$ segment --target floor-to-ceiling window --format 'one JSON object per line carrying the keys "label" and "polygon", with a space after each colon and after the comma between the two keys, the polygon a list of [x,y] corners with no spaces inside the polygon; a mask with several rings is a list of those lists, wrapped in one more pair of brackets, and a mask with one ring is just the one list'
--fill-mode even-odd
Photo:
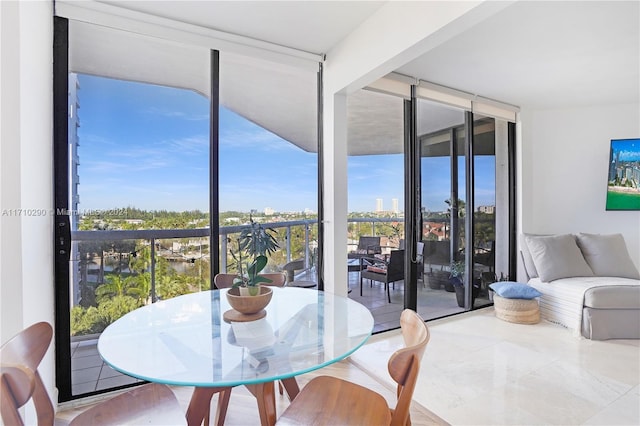
{"label": "floor-to-ceiling window", "polygon": [[[279,271],[289,262],[302,260],[303,267],[295,270],[295,279],[317,282],[318,230],[318,180],[317,105],[308,101],[317,97],[317,70],[311,69],[303,71],[287,65],[221,51],[220,78],[219,201],[221,233],[221,271],[232,272],[237,270],[238,231],[252,219],[275,231],[278,249],[268,256],[269,260],[265,271]],[[294,121],[289,113],[294,108],[300,119]]]}
{"label": "floor-to-ceiling window", "polygon": [[513,256],[511,238],[513,199],[510,189],[510,174],[515,172],[510,168],[509,157],[513,144],[508,131],[508,120],[472,112],[475,108],[482,110],[484,105],[458,98],[454,105],[418,98],[417,124],[421,165],[422,236],[424,244],[425,282],[430,291],[423,295],[425,302],[417,304],[424,317],[432,318],[488,305],[491,301],[490,282],[509,277]]}
{"label": "floor-to-ceiling window", "polygon": [[[514,203],[511,175],[514,171],[509,160],[513,147],[513,132],[509,132],[509,121],[516,120],[513,107],[493,102],[485,102],[472,95],[420,81],[411,91],[410,81],[404,76],[388,76],[369,86],[382,99],[404,100],[410,108],[412,117],[408,120],[406,107],[404,113],[404,136],[416,140],[415,147],[403,151],[405,163],[412,165],[417,176],[413,181],[409,175],[415,173],[405,167],[405,197],[416,197],[415,211],[406,210],[412,201],[403,203],[402,221],[410,224],[402,229],[415,229],[418,256],[414,257],[406,247],[405,273],[409,272],[415,261],[420,260],[416,283],[407,282],[392,289],[392,304],[387,303],[382,293],[374,307],[385,311],[376,322],[376,330],[395,327],[402,307],[415,307],[425,319],[437,318],[488,305],[492,302],[488,285],[501,277],[505,279],[511,272],[513,257],[512,235]],[[389,148],[380,137],[400,125],[401,120],[395,116],[392,101],[387,101],[385,113],[371,114],[375,119],[365,120],[367,113],[349,108],[349,122],[365,124],[369,133],[349,133],[349,144],[361,148],[368,147],[370,154]],[[350,224],[350,232],[376,229],[365,222]],[[369,101],[366,110],[376,112],[377,103]],[[366,193],[371,194],[376,188],[372,185]],[[415,237],[402,235],[407,241]],[[403,298],[403,293],[409,293],[409,297]],[[384,205],[381,198],[376,204]],[[355,195],[350,192],[349,201]]]}
{"label": "floor-to-ceiling window", "polygon": [[[96,350],[97,339],[104,328],[127,312],[149,303],[210,287],[209,224],[210,139],[209,50],[72,20],[56,19],[56,105],[67,105],[56,109],[56,228],[69,230],[56,236],[57,257],[56,266],[57,305],[56,312],[57,383],[61,401],[137,383],[136,379],[120,374],[104,364]],[[66,141],[58,131],[66,130]]]}
{"label": "floor-to-ceiling window", "polygon": [[348,162],[348,226],[347,231],[348,251],[348,274],[350,297],[366,305],[376,318],[375,332],[398,327],[399,315],[395,311],[404,304],[405,273],[393,274],[395,280],[387,284],[390,288],[388,299],[385,282],[364,279],[361,286],[361,267],[366,270],[366,265],[386,267],[390,261],[402,260],[405,236],[404,227],[404,122],[403,98],[364,89],[349,95],[347,102],[348,112],[347,142]]}
{"label": "floor-to-ceiling window", "polygon": [[[142,305],[211,287],[212,274],[227,267],[230,234],[245,226],[251,213],[254,220],[277,222],[281,249],[269,267],[279,270],[288,259],[305,258],[306,272],[314,276],[319,243],[317,221],[318,188],[317,63],[298,67],[139,34],[57,17],[54,53],[56,246],[56,363],[59,400],[64,401],[138,383],[136,379],[119,374],[104,364],[95,348],[101,331],[121,316]],[[221,89],[220,80],[229,87]]]}
{"label": "floor-to-ceiling window", "polygon": [[[421,239],[423,243],[424,283],[425,290],[419,298],[420,313],[429,318],[447,315],[461,311],[464,307],[464,302],[458,307],[456,296],[456,288],[450,279],[452,265],[463,265],[462,255],[465,243],[464,220],[466,216],[465,195],[465,110],[418,98],[417,129],[421,176]],[[463,273],[459,266],[453,273]]]}

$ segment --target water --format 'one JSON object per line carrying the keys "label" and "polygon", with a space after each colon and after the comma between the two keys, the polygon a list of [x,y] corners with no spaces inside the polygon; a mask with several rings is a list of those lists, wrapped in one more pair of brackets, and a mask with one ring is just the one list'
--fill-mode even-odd
{"label": "water", "polygon": [[607,194],[606,206],[606,210],[640,210],[640,193],[635,193],[608,191]]}

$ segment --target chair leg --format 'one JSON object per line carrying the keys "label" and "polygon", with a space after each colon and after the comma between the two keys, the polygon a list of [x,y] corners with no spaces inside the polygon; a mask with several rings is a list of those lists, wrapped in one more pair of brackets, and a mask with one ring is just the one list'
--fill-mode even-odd
{"label": "chair leg", "polygon": [[214,425],[219,426],[224,425],[225,420],[232,388],[227,389],[229,390],[224,390],[219,393],[216,414],[214,421]]}
{"label": "chair leg", "polygon": [[387,291],[388,299],[388,303],[391,303],[390,298],[389,284],[387,283],[385,283],[385,286]]}
{"label": "chair leg", "polygon": [[300,390],[295,377],[290,378],[282,379],[279,383],[280,390],[284,388],[285,392],[286,391],[289,401],[291,401],[299,394]]}

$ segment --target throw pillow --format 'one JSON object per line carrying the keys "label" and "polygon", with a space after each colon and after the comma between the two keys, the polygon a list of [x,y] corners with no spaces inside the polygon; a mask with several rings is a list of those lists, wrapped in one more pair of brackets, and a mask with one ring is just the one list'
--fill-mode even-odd
{"label": "throw pillow", "polygon": [[549,282],[563,278],[571,277],[594,276],[593,272],[585,260],[577,244],[574,236],[569,234],[549,236],[526,236],[526,241],[534,263],[540,278],[543,282]]}
{"label": "throw pillow", "polygon": [[545,236],[547,235],[535,234],[520,234],[520,242],[521,252],[524,268],[526,273],[529,278],[538,278],[538,273],[535,267],[532,256],[527,245],[526,241],[526,237],[531,236],[533,237],[538,236]]}
{"label": "throw pillow", "polygon": [[385,267],[377,266],[367,266],[367,270],[370,271],[383,274],[386,274],[386,269]]}
{"label": "throw pillow", "polygon": [[532,299],[543,295],[536,289],[526,284],[510,281],[503,281],[490,284],[489,286],[498,296],[509,299]]}
{"label": "throw pillow", "polygon": [[582,252],[584,257],[596,276],[607,276],[640,279],[640,274],[634,264],[628,252],[624,238],[621,234],[593,234],[579,233],[577,236],[577,242]]}

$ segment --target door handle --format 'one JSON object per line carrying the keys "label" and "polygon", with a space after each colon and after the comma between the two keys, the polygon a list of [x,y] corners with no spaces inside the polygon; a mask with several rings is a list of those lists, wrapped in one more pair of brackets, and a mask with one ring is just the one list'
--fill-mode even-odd
{"label": "door handle", "polygon": [[63,256],[66,261],[70,260],[71,242],[71,234],[69,216],[67,215],[56,215],[55,245],[54,249],[57,256]]}

